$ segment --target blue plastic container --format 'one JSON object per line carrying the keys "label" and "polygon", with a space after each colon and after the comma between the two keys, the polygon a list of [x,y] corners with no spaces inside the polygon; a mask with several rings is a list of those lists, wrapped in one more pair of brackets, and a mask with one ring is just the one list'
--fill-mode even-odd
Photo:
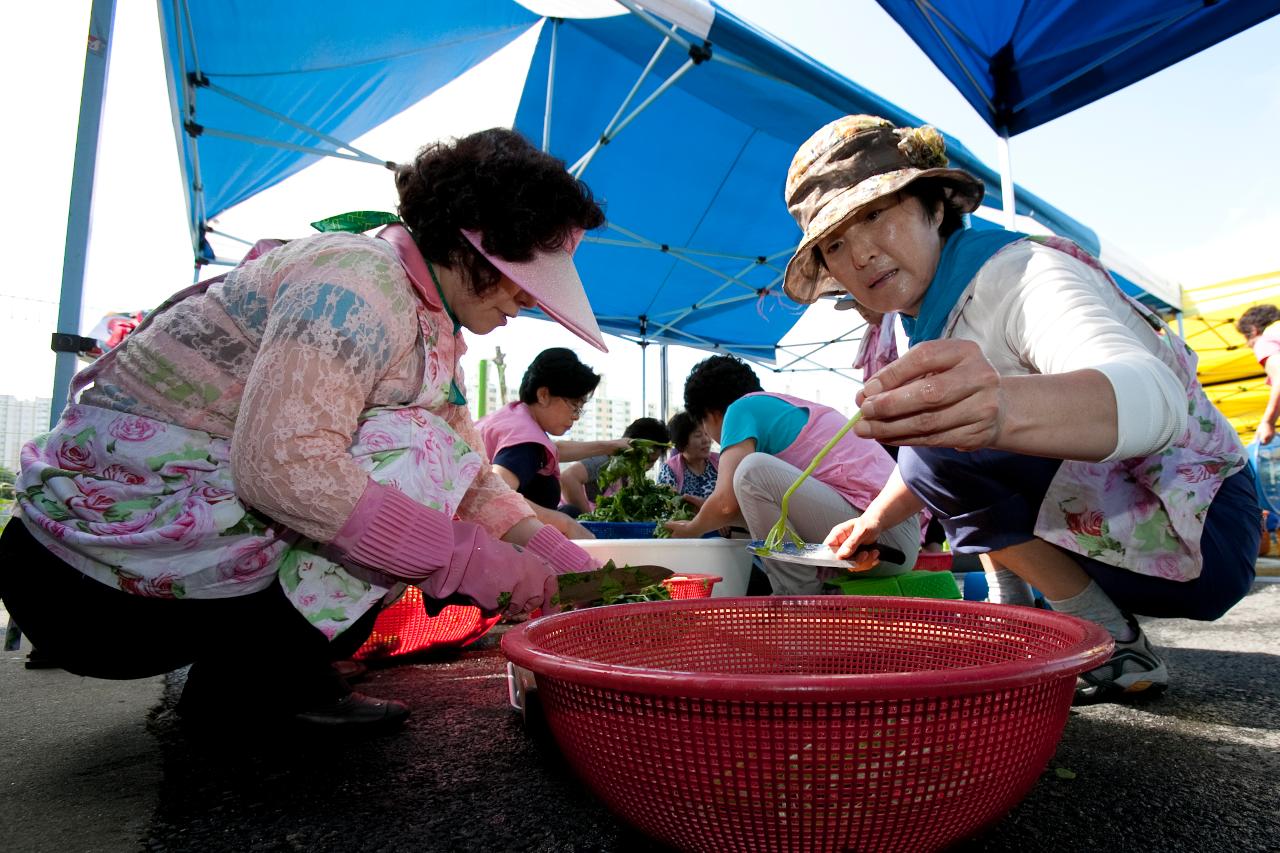
{"label": "blue plastic container", "polygon": [[590,532],[599,539],[636,539],[653,538],[654,531],[656,526],[656,522],[619,522],[581,521],[580,523]]}
{"label": "blue plastic container", "polygon": [[969,601],[986,601],[989,593],[988,583],[984,571],[966,572],[962,575],[963,599]]}

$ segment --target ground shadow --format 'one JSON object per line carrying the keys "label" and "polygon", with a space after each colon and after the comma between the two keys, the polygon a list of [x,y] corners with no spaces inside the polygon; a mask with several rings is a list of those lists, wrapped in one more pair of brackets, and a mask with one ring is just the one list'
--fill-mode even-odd
{"label": "ground shadow", "polygon": [[150,726],[164,749],[165,782],[147,844],[152,851],[351,851],[532,851],[536,853],[636,853],[662,850],[613,816],[566,767],[544,726],[528,728],[507,703],[503,661],[494,643],[487,642],[446,659],[372,671],[359,688],[372,694],[403,698],[414,710],[403,732],[362,741],[309,739],[275,734],[241,741],[188,732],[172,712],[183,674],[173,674],[163,709],[154,715]]}

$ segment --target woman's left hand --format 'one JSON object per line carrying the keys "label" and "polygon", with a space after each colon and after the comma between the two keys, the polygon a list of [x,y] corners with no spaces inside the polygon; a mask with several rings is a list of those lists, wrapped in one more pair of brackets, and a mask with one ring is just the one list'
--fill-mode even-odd
{"label": "woman's left hand", "polygon": [[673,521],[664,522],[664,526],[671,534],[671,538],[696,538],[699,534],[694,531],[692,527],[692,522],[688,521]]}
{"label": "woman's left hand", "polygon": [[964,451],[971,451],[993,446],[999,439],[1006,412],[1006,403],[1000,376],[975,342],[960,340],[937,340],[919,344],[897,360],[876,373],[866,384],[857,399],[863,417],[853,429],[859,436],[893,444],[948,447]]}

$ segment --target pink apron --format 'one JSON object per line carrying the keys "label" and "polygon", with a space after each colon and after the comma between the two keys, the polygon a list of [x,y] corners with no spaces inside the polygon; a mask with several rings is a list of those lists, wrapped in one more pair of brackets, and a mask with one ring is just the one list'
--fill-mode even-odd
{"label": "pink apron", "polygon": [[541,429],[526,404],[517,400],[479,420],[477,424],[483,439],[487,456],[491,462],[501,450],[520,444],[529,443],[541,445],[546,452],[543,465],[537,473],[559,479],[558,451],[546,432]]}
{"label": "pink apron", "polygon": [[[862,438],[851,432],[836,444],[811,475],[839,493],[854,507],[863,511],[883,489],[896,466],[892,458],[877,442]],[[808,411],[808,421],[795,440],[776,457],[804,471],[827,442],[847,423],[848,418],[833,408],[781,394],[756,391],[752,396],[759,394],[776,398]]]}

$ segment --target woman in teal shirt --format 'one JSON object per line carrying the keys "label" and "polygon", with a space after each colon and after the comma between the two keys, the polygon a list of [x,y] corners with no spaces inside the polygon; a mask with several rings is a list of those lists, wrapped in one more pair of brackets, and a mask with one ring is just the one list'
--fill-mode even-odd
{"label": "woman in teal shirt", "polygon": [[[696,365],[685,383],[685,409],[722,448],[716,487],[692,521],[666,523],[674,537],[694,537],[731,524],[745,524],[753,539],[763,539],[780,517],[782,496],[819,451],[846,423],[846,416],[827,406],[779,394],[765,393],[752,368],[733,356],[713,356]],[[835,525],[859,516],[883,488],[894,469],[893,460],[879,444],[849,433],[790,498],[788,520],[795,533],[808,542],[821,542]],[[764,566],[775,594],[813,594],[821,592],[824,581],[838,571],[764,560]],[[870,571],[872,575],[896,575],[912,569],[921,539],[917,515],[884,532],[878,541],[904,552],[904,563],[882,562]],[[858,557],[856,566],[866,570],[875,560],[873,552]]]}

